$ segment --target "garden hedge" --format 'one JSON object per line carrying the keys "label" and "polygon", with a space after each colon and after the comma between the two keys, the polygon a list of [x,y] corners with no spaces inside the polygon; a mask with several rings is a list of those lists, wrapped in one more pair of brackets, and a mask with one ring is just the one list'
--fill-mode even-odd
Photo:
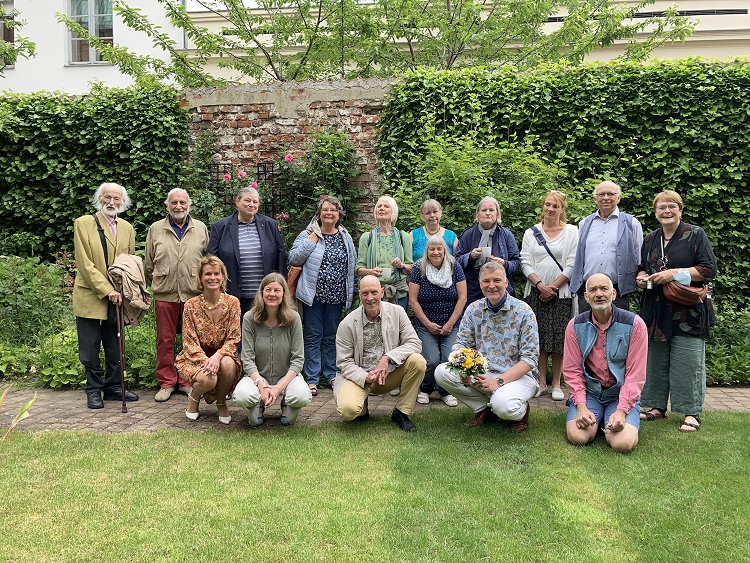
{"label": "garden hedge", "polygon": [[178,93],[172,88],[158,86],[112,89],[96,86],[88,96],[74,97],[59,93],[5,94],[0,98],[0,239],[3,251],[22,255],[35,254],[47,259],[53,251],[73,248],[73,219],[92,210],[90,199],[97,186],[104,181],[113,181],[125,185],[134,205],[122,216],[134,224],[138,240],[143,240],[149,225],[164,215],[163,201],[168,190],[182,185],[181,165],[187,145],[188,113],[179,107]]}
{"label": "garden hedge", "polygon": [[[425,156],[427,144],[437,138],[473,138],[477,143],[518,142],[530,143],[543,158],[566,171],[563,188],[590,200],[591,189],[602,179],[612,179],[623,187],[622,208],[640,218],[646,233],[658,227],[652,212],[653,196],[666,188],[678,191],[685,200],[684,220],[702,226],[712,241],[719,265],[716,294],[739,304],[749,304],[748,292],[750,199],[745,196],[750,160],[750,64],[745,58],[722,63],[696,58],[676,61],[592,64],[571,68],[550,66],[519,74],[514,68],[445,71],[423,70],[406,75],[392,90],[379,120],[379,163],[390,191],[417,189],[413,184],[419,181],[416,164]],[[504,216],[513,215],[513,209],[505,209]]]}

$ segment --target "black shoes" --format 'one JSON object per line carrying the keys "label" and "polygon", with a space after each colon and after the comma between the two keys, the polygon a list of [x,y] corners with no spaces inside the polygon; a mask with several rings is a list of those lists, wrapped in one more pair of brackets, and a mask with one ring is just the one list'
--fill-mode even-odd
{"label": "black shoes", "polygon": [[369,420],[370,416],[369,414],[369,410],[368,399],[365,400],[364,409],[364,413],[356,417],[355,417],[354,421],[363,422]]}
{"label": "black shoes", "polygon": [[409,418],[406,414],[402,413],[399,409],[395,408],[392,413],[391,420],[399,426],[403,430],[408,432],[412,432],[417,430],[416,426]]}
{"label": "black shoes", "polygon": [[97,391],[87,392],[87,407],[90,409],[100,409],[104,407],[104,404],[102,399],[101,392]]}
{"label": "black shoes", "polygon": [[[115,400],[122,401],[122,392],[120,387],[112,387],[108,388],[105,388],[103,395],[104,400]],[[137,401],[139,398],[137,394],[131,391],[127,390],[125,392],[125,401]]]}

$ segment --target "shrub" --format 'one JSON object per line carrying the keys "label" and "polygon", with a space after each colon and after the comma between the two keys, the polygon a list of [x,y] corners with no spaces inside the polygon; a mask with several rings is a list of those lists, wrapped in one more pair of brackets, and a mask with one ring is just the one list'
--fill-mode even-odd
{"label": "shrub", "polygon": [[59,388],[65,386],[70,386],[76,388],[83,387],[86,381],[84,367],[79,361],[78,350],[77,332],[71,318],[67,327],[60,331],[49,335],[41,341],[36,354],[37,371],[45,384],[53,388]]}
{"label": "shrub", "polygon": [[750,324],[750,310],[737,308],[730,306],[724,306],[719,308],[716,325],[711,332],[711,338],[707,341],[706,354],[707,384],[715,385],[750,384],[750,373],[747,368],[750,364],[750,336],[747,329]]}
{"label": "shrub", "polygon": [[79,216],[92,212],[90,200],[96,187],[104,181],[115,181],[126,187],[135,205],[122,216],[133,224],[142,238],[151,223],[164,216],[164,199],[167,191],[183,184],[181,164],[186,148],[188,113],[180,107],[176,89],[154,85],[148,87],[135,86],[125,89],[111,89],[96,85],[89,96],[70,96],[59,93],[5,94],[0,95],[0,208],[0,240],[5,252],[27,256],[32,254],[46,257],[55,249],[71,249],[73,244],[73,221]]}
{"label": "shrub", "polygon": [[70,293],[66,286],[69,277],[64,269],[54,264],[41,264],[38,258],[21,258],[13,256],[1,256],[0,261],[0,341],[17,343],[34,347],[47,335],[59,329],[63,323],[63,319],[72,317]]}

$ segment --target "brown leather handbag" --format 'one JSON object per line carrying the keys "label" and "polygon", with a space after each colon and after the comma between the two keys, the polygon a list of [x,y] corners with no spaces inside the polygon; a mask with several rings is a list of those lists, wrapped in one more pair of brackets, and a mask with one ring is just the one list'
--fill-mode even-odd
{"label": "brown leather handbag", "polygon": [[662,285],[664,295],[669,300],[675,303],[687,306],[695,306],[704,301],[708,292],[708,285],[703,285],[700,287],[687,286],[673,280]]}

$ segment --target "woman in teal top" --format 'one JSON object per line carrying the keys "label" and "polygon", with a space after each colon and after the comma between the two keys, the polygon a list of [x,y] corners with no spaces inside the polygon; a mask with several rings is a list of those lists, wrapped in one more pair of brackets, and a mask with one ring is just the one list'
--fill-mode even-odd
{"label": "woman in teal top", "polygon": [[414,229],[411,233],[413,242],[412,249],[412,257],[415,262],[422,258],[427,241],[431,237],[438,234],[446,243],[448,250],[451,255],[455,255],[455,250],[458,243],[458,239],[456,233],[440,226],[440,221],[442,217],[442,207],[440,203],[432,198],[424,201],[420,208],[420,213],[424,222],[424,227]]}
{"label": "woman in teal top", "polygon": [[408,303],[408,279],[412,269],[412,239],[410,234],[395,228],[398,215],[398,207],[394,199],[388,196],[381,196],[375,205],[374,214],[377,224],[373,230],[362,235],[359,240],[356,273],[360,278],[370,274],[378,277],[385,290],[384,299],[389,302],[400,304],[405,310]]}

